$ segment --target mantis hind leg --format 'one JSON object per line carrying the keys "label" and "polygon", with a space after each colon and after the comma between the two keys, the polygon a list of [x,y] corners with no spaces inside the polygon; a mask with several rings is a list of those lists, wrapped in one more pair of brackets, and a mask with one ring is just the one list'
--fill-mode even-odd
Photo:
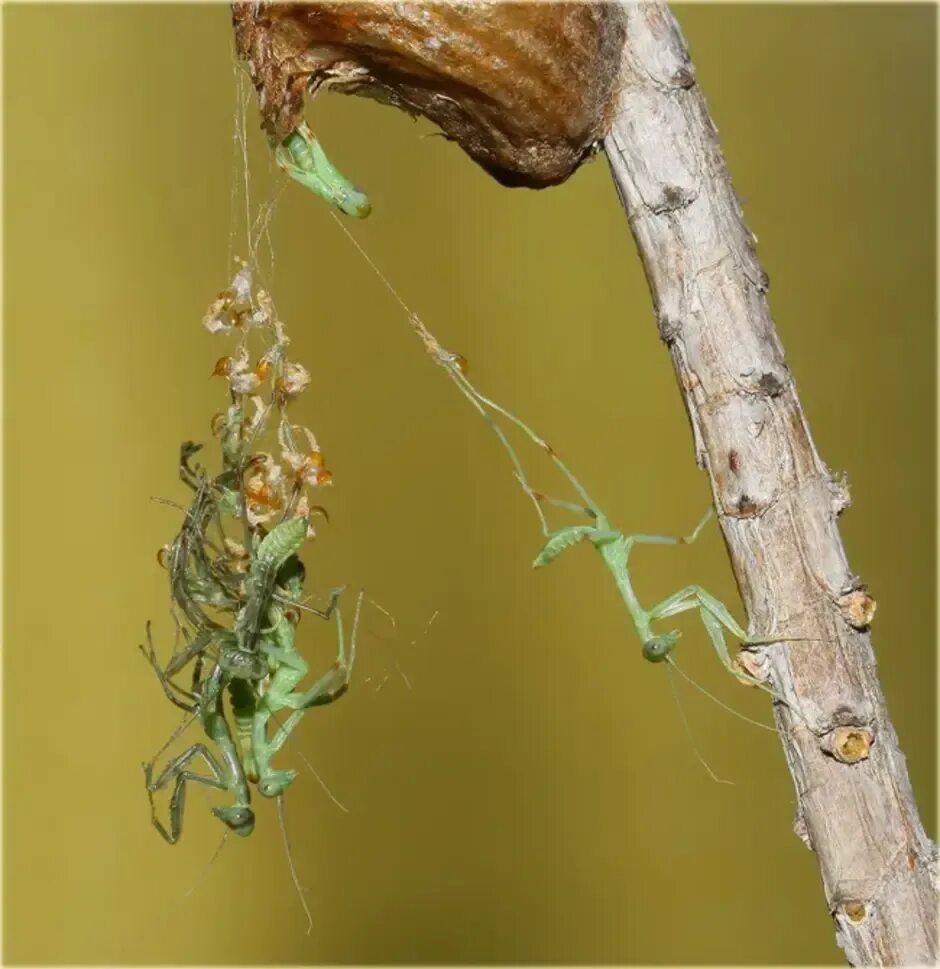
{"label": "mantis hind leg", "polygon": [[210,627],[200,631],[194,639],[187,639],[185,648],[172,656],[165,670],[166,676],[172,676],[184,669],[193,659],[197,659],[193,678],[194,684],[198,684],[201,679],[202,662],[201,657],[216,639],[221,639],[224,631],[218,628]]}
{"label": "mantis hind leg", "polygon": [[194,677],[193,691],[187,691],[171,680],[159,664],[153,644],[151,625],[149,620],[146,625],[147,649],[141,644],[139,648],[155,673],[166,696],[173,704],[190,713],[195,712],[198,702],[198,680]]}
{"label": "mantis hind leg", "polygon": [[714,512],[712,507],[710,506],[691,533],[686,536],[670,536],[639,534],[624,536],[632,544],[691,544],[696,541],[701,532],[713,516]]}

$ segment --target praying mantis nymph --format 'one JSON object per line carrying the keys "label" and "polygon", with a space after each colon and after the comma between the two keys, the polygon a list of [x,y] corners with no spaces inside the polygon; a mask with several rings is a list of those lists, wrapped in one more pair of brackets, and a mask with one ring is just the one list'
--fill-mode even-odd
{"label": "praying mantis nymph", "polygon": [[[642,656],[649,662],[674,664],[671,655],[681,635],[679,631],[655,632],[652,624],[685,612],[697,611],[721,664],[742,683],[758,687],[780,700],[769,686],[732,659],[725,638],[726,631],[745,648],[787,640],[796,641],[795,637],[785,635],[756,638],[748,635],[724,604],[700,586],[689,585],[649,608],[642,607],[634,591],[628,561],[635,545],[693,544],[714,513],[710,506],[690,535],[683,537],[642,534],[625,534],[614,527],[580,482],[546,442],[519,418],[479,392],[466,376],[466,363],[462,358],[443,349],[416,315],[412,313],[411,322],[429,351],[496,434],[509,457],[519,484],[535,505],[545,540],[533,563],[535,568],[545,567],[574,545],[586,542],[597,550],[614,580],[642,646]],[[531,487],[518,457],[502,429],[493,418],[494,413],[508,420],[545,453],[566,478],[579,500],[574,502],[547,497]],[[550,531],[541,504],[548,504],[588,517],[591,523],[572,525]]]}
{"label": "praying mantis nymph", "polygon": [[[663,632],[653,630],[655,622],[696,610],[720,662],[740,683],[760,688],[778,702],[791,705],[759,676],[751,672],[752,648],[777,643],[815,641],[811,639],[787,634],[752,636],[739,624],[725,604],[698,585],[689,585],[649,608],[641,606],[630,579],[630,557],[635,544],[692,544],[715,513],[710,506],[691,534],[685,537],[624,533],[615,528],[573,473],[543,438],[515,415],[482,394],[466,376],[467,362],[461,355],[445,349],[396,290],[346,226],[336,219],[338,226],[407,315],[409,323],[433,361],[440,365],[494,433],[510,459],[516,481],[534,505],[545,540],[533,563],[537,569],[548,565],[566,550],[585,541],[594,547],[599,553],[621,596],[641,645],[643,658],[652,663],[663,663],[678,669],[672,655],[681,635],[678,630]],[[507,420],[548,456],[570,485],[579,501],[552,499],[532,488],[521,462],[497,417]],[[546,503],[587,518],[589,522],[550,531],[543,507]],[[733,660],[725,638],[726,633],[741,643],[741,655]]]}
{"label": "praying mantis nymph", "polygon": [[275,151],[275,161],[289,176],[333,205],[349,217],[364,218],[371,212],[371,205],[366,195],[347,180],[330,162],[312,131],[304,122],[280,143]]}
{"label": "praying mantis nymph", "polygon": [[[648,662],[675,665],[671,655],[681,635],[678,631],[654,632],[652,624],[685,612],[697,611],[714,649],[723,666],[742,683],[758,687],[778,701],[782,699],[767,684],[731,658],[725,638],[725,631],[742,643],[743,648],[784,641],[800,641],[797,637],[782,635],[756,638],[748,635],[724,604],[700,586],[690,584],[647,610],[642,607],[634,591],[630,576],[629,561],[632,548],[638,544],[688,544],[693,543],[714,513],[710,507],[690,536],[680,537],[640,534],[627,535],[614,527],[580,482],[547,442],[518,417],[482,394],[466,376],[467,360],[443,348],[420,318],[406,303],[348,229],[337,221],[341,229],[380,280],[407,313],[410,325],[433,360],[443,368],[462,394],[487,423],[508,455],[517,482],[534,505],[545,540],[533,564],[537,569],[546,566],[568,549],[583,542],[591,544],[600,554],[617,587],[642,646],[642,655]],[[566,479],[577,497],[578,503],[550,498],[532,488],[519,457],[494,415],[504,418],[547,455]],[[588,518],[589,522],[569,526],[553,531],[549,529],[542,504],[552,505]]]}

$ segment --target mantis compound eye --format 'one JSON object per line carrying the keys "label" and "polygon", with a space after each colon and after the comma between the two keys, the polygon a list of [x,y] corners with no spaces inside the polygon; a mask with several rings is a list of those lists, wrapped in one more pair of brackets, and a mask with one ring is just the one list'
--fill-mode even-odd
{"label": "mantis compound eye", "polygon": [[258,784],[258,788],[259,792],[262,796],[271,798],[280,796],[283,793],[296,777],[296,771],[290,770],[275,771],[263,781]]}
{"label": "mantis compound eye", "polygon": [[212,811],[225,825],[241,837],[247,837],[253,832],[255,821],[254,813],[248,806],[235,806],[226,808],[216,808]]}
{"label": "mantis compound eye", "polygon": [[679,637],[679,633],[671,633],[653,637],[643,644],[643,657],[647,660],[654,663],[665,661],[675,646]]}

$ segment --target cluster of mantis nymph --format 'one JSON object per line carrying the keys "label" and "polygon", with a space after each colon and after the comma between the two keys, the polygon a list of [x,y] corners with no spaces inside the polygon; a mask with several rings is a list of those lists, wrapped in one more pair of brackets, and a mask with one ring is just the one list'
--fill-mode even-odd
{"label": "cluster of mantis nymph", "polygon": [[[242,264],[230,287],[213,303],[203,322],[209,330],[239,337],[237,353],[219,359],[214,372],[228,383],[229,407],[213,419],[212,429],[221,446],[221,472],[214,476],[192,462],[201,446],[187,441],[181,448],[178,474],[193,495],[178,534],[157,556],[168,573],[177,641],[168,663],[159,662],[147,624],[147,648],[141,647],[169,701],[190,715],[144,769],[153,824],[165,840],[174,845],[181,837],[187,784],[194,783],[224,792],[230,802],[211,810],[227,830],[245,838],[256,826],[250,790],[277,801],[283,831],[282,798],[297,773],[271,764],[308,709],[335,701],[346,691],[356,655],[356,635],[362,599],[359,595],[348,652],[339,602],[342,589],[333,590],[324,609],[307,605],[303,592],[305,570],[298,553],[314,534],[312,515],[326,511],[310,503],[307,493],[332,481],[310,429],[291,423],[286,410],[310,381],[305,367],[287,360],[288,337],[266,292],[253,289],[250,269]],[[300,688],[310,668],[296,646],[297,626],[303,611],[336,624],[337,653],[334,664],[306,689]],[[200,723],[205,736],[156,770],[165,751],[194,719]],[[260,438],[275,415],[280,458],[258,448]],[[159,818],[154,794],[172,786],[167,824]],[[259,337],[264,351],[252,362],[247,346],[251,337]]]}
{"label": "cluster of mantis nymph", "polygon": [[[210,331],[235,335],[240,340],[236,354],[220,359],[214,372],[228,382],[230,406],[213,420],[213,431],[221,446],[221,472],[214,476],[192,462],[200,446],[187,442],[182,446],[178,473],[193,495],[177,536],[158,556],[169,573],[172,613],[179,634],[168,663],[160,664],[147,626],[148,645],[143,650],[167,698],[189,716],[144,769],[153,825],[171,845],[181,837],[187,784],[195,783],[224,792],[230,802],[212,810],[229,831],[247,837],[255,827],[250,788],[281,803],[297,772],[271,765],[308,709],[333,702],[346,691],[356,655],[356,636],[363,597],[358,596],[348,651],[339,602],[342,589],[333,589],[324,608],[309,606],[303,595],[305,571],[298,554],[314,533],[312,515],[326,511],[310,503],[306,492],[331,482],[315,438],[307,428],[290,423],[286,409],[310,381],[306,369],[287,359],[288,338],[266,292],[253,289],[250,268],[243,263],[231,285],[212,305],[203,322]],[[585,543],[596,549],[615,584],[648,662],[675,665],[672,655],[681,633],[660,628],[664,620],[696,611],[722,665],[740,681],[779,696],[730,656],[726,634],[747,647],[793,637],[751,638],[725,605],[699,585],[689,585],[650,607],[641,606],[630,577],[631,554],[637,545],[687,544],[695,541],[713,514],[711,508],[686,538],[619,532],[552,448],[523,421],[481,393],[468,378],[465,359],[444,349],[396,292],[341,222],[340,226],[408,315],[409,322],[428,352],[494,432],[510,460],[516,480],[535,508],[544,539],[533,565],[545,568],[570,547]],[[308,127],[303,124],[276,148],[275,159],[287,174],[347,215],[362,217],[370,212],[369,200],[331,165]],[[499,419],[514,427],[549,457],[573,490],[575,500],[553,499],[533,489]],[[310,669],[296,646],[296,628],[303,611],[336,624],[336,662],[307,689],[300,688]],[[157,761],[194,719],[206,735],[157,770]],[[271,417],[276,416],[280,460],[256,447]],[[579,515],[581,522],[550,530],[545,506]],[[154,794],[171,787],[168,825],[159,818]],[[260,334],[266,347],[252,365],[247,342]],[[192,769],[201,760],[205,774]]]}

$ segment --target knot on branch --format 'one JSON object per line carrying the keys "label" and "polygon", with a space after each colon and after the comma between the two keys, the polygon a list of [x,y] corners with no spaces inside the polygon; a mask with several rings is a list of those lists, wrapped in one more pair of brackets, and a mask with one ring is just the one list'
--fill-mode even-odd
{"label": "knot on branch", "polygon": [[844,915],[852,922],[856,924],[860,923],[865,919],[867,912],[865,903],[859,900],[850,900],[842,903],[841,908]]}
{"label": "knot on branch", "polygon": [[687,188],[674,184],[666,184],[661,187],[660,195],[648,203],[649,211],[656,215],[661,215],[676,212],[688,207],[694,202],[697,196],[697,191],[692,188]]}
{"label": "knot on branch", "polygon": [[784,364],[779,371],[769,370],[745,373],[741,375],[745,385],[744,388],[745,392],[760,397],[773,399],[779,397],[785,389],[790,379],[789,373]]}
{"label": "knot on branch", "polygon": [[692,88],[696,82],[694,68],[690,61],[687,60],[676,69],[670,78],[670,83],[675,87],[684,90]]}
{"label": "knot on branch", "polygon": [[868,629],[874,617],[877,607],[877,602],[871,595],[866,586],[859,584],[852,589],[838,598],[836,604],[843,619],[853,628],[860,631]]}
{"label": "knot on branch", "polygon": [[659,312],[657,307],[657,325],[660,337],[662,341],[666,346],[670,346],[674,343],[682,329],[682,321],[675,317],[671,316],[664,312]]}
{"label": "knot on branch", "polygon": [[837,517],[851,505],[851,498],[847,475],[843,471],[837,475],[830,476],[828,483],[831,499],[831,506],[834,513]]}
{"label": "knot on branch", "polygon": [[868,758],[874,739],[874,733],[866,727],[852,726],[847,725],[836,728],[824,739],[823,750],[842,763],[853,764]]}

